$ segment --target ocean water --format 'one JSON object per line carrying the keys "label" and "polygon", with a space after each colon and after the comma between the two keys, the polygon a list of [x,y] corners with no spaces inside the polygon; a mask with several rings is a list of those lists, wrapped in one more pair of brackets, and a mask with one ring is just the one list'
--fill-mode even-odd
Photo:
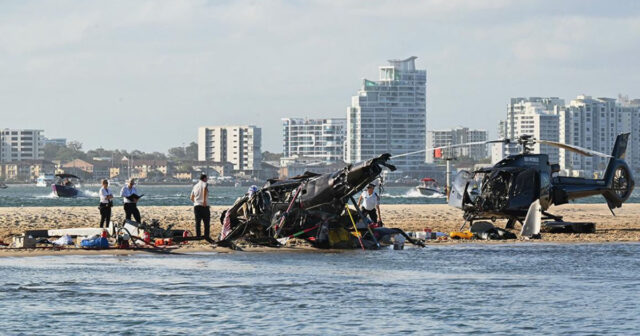
{"label": "ocean water", "polygon": [[477,334],[606,335],[638,334],[639,322],[640,282],[637,271],[640,267],[640,244],[603,244],[565,245],[527,243],[508,245],[476,245],[432,246],[423,249],[356,251],[337,253],[250,252],[193,254],[170,256],[153,254],[125,256],[63,256],[0,258],[0,328],[3,334],[104,334],[111,333],[133,335],[162,334],[188,335],[219,334],[267,335],[298,334],[321,335]]}
{"label": "ocean water", "polygon": [[[0,189],[0,207],[41,206],[45,207],[66,206],[93,206],[99,203],[98,186],[85,187],[79,188],[82,192],[81,196],[76,198],[59,198],[54,195],[50,188],[37,187],[33,185],[11,185],[6,189]],[[191,185],[138,186],[139,193],[146,195],[140,200],[140,206],[172,206],[191,205],[189,198]],[[383,204],[446,204],[445,198],[440,196],[423,196],[413,187],[386,187],[381,196]],[[247,187],[212,187],[210,201],[211,205],[230,205],[247,191]],[[600,196],[578,200],[577,203],[601,203],[605,200]],[[634,192],[628,203],[640,203],[640,196],[639,192]],[[115,206],[123,203],[119,197],[114,200]],[[112,190],[117,196],[121,188],[117,187]]]}
{"label": "ocean water", "polygon": [[[99,203],[98,186],[84,187],[79,188],[83,193],[77,198],[59,198],[52,193],[51,188],[37,187],[33,185],[11,185],[6,189],[0,189],[0,206],[14,207],[19,206],[93,206]],[[136,187],[144,196],[140,201],[140,206],[170,206],[191,205],[189,198],[192,185],[166,185],[162,186],[154,185],[142,185]],[[445,199],[441,197],[430,197],[421,195],[414,187],[387,187],[383,196],[385,203],[394,204],[432,204],[445,203]],[[232,205],[236,199],[246,193],[248,187],[215,187],[211,187],[210,204],[215,205]],[[117,197],[114,201],[115,205],[123,204],[121,198]],[[113,193],[118,195],[122,187],[112,188]]]}

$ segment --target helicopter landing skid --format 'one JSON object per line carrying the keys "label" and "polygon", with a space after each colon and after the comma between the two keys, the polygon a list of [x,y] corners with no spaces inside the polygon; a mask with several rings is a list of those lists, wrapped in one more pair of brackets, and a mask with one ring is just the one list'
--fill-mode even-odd
{"label": "helicopter landing skid", "polygon": [[[490,220],[493,222],[495,221],[495,217],[475,217],[477,218],[472,218],[465,220],[459,230],[462,231],[468,222],[470,229],[474,221],[483,220]],[[515,223],[518,222],[522,225],[523,218],[513,217],[509,217],[506,225],[504,229],[515,229]],[[541,220],[547,220],[551,219],[557,222],[563,222],[563,217],[551,214],[545,211],[542,211],[542,216]]]}
{"label": "helicopter landing skid", "polygon": [[[541,220],[547,220],[551,219],[558,222],[563,222],[563,218],[564,217],[551,214],[545,211],[541,211],[542,215]],[[505,229],[514,229],[515,227],[515,223],[518,222],[522,225],[522,219],[516,217],[513,217],[509,218],[507,223],[505,227]]]}

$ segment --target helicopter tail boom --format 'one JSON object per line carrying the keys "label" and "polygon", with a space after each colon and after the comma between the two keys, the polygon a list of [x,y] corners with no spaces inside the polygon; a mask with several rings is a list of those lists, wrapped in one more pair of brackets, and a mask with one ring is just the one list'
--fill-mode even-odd
{"label": "helicopter tail boom", "polygon": [[553,197],[553,203],[557,205],[567,203],[568,200],[596,195],[601,195],[605,198],[610,209],[619,208],[629,198],[634,187],[634,182],[630,168],[624,160],[629,134],[626,133],[618,135],[607,167],[603,179],[589,179],[570,177],[555,177],[555,191]]}

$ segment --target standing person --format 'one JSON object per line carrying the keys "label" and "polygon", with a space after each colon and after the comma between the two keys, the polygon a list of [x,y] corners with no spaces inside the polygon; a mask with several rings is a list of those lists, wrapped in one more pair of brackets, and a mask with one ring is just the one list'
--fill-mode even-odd
{"label": "standing person", "polygon": [[103,228],[103,222],[104,224],[104,228],[108,228],[110,222],[111,216],[111,208],[113,204],[112,202],[113,198],[113,194],[108,187],[108,180],[104,179],[102,182],[102,186],[99,191],[100,203],[99,208],[101,217],[100,222],[100,228]]}
{"label": "standing person", "polygon": [[379,195],[375,191],[375,184],[369,184],[366,190],[364,190],[358,200],[358,208],[363,203],[361,210],[364,215],[369,217],[373,223],[379,223],[382,221],[381,216],[379,204],[380,203],[380,199]]}
{"label": "standing person", "polygon": [[128,183],[128,184],[123,187],[119,196],[123,197],[124,205],[124,209],[126,216],[126,220],[131,220],[132,215],[134,217],[136,222],[141,223],[141,218],[140,213],[137,207],[137,203],[141,195],[139,195],[137,190],[135,187],[135,179],[131,178]]}
{"label": "standing person", "polygon": [[207,175],[203,174],[200,177],[200,181],[193,187],[190,198],[194,205],[195,225],[196,236],[201,236],[201,222],[204,222],[204,235],[205,239],[210,239],[210,211],[208,203],[208,198],[209,194],[207,181],[208,181]]}

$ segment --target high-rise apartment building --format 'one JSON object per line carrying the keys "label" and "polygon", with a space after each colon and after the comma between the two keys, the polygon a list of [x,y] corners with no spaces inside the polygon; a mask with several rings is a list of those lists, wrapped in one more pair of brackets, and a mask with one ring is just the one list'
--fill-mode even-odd
{"label": "high-rise apartment building", "polygon": [[[640,116],[639,107],[632,104],[620,104],[615,98],[594,98],[590,96],[580,95],[559,111],[560,135],[560,142],[578,146],[608,154],[611,152],[617,135],[621,133],[631,132],[631,136],[628,145],[625,160],[636,173],[640,168],[640,134]],[[595,173],[602,173],[606,167],[608,159],[600,157],[586,157],[560,148],[560,165],[564,174],[591,177]]]}
{"label": "high-rise apartment building", "polygon": [[[356,96],[352,97],[351,105],[347,110],[347,137],[345,153],[345,161],[353,163],[365,160],[384,153],[390,153],[394,155],[424,150],[426,143],[426,70],[415,69],[415,56],[402,60],[390,60],[388,65],[379,67],[379,81],[373,81],[364,79],[361,87]],[[425,161],[425,152],[394,159],[393,163],[399,170],[408,172],[419,168]]]}
{"label": "high-rise apartment building", "polygon": [[[455,145],[467,143],[488,141],[488,134],[486,130],[474,129],[470,129],[466,127],[459,127],[451,129],[427,131],[427,148],[432,148],[450,145]],[[468,157],[474,160],[480,160],[488,158],[487,144],[478,144],[448,149],[444,151],[444,155],[456,157]],[[434,156],[427,153],[426,161],[430,163],[434,162]]]}
{"label": "high-rise apartment building", "polygon": [[[531,97],[527,98],[511,98],[510,102],[507,107],[507,117],[506,122],[500,124],[498,127],[504,130],[504,137],[514,140],[523,135],[529,135],[537,139],[541,139],[555,141],[559,141],[559,120],[558,111],[564,107],[564,100],[556,97]],[[558,148],[546,145],[535,144],[533,148],[533,152],[548,155],[550,163],[557,163],[559,159],[559,153]],[[507,146],[504,154],[515,154],[521,149],[513,144]]]}
{"label": "high-rise apartment building", "polygon": [[[609,154],[618,134],[631,132],[625,159],[634,172],[640,172],[640,101],[621,97],[617,100],[613,98],[594,98],[590,96],[581,95],[565,105],[563,100],[555,97],[547,98],[512,98],[507,110],[507,121],[499,123],[499,133],[503,131],[507,138],[515,139],[527,133],[535,138],[556,141]],[[548,153],[551,164],[556,162],[560,164],[563,175],[593,177],[594,173],[602,174],[608,162],[607,158],[583,156],[566,150],[544,145],[536,145],[533,152]],[[494,144],[492,150],[492,163],[505,156],[514,153],[518,148],[499,148],[500,144]]]}
{"label": "high-rise apartment building", "polygon": [[288,157],[295,156],[321,159],[327,162],[334,162],[343,160],[344,154],[344,144],[346,133],[346,119],[342,118],[320,119],[286,118],[282,118],[283,130],[283,156]]}
{"label": "high-rise apartment building", "polygon": [[210,127],[200,127],[198,131],[198,161],[229,162],[233,164],[234,170],[252,174],[260,170],[261,164],[261,128],[254,126],[214,126]]}
{"label": "high-rise apartment building", "polygon": [[28,129],[5,129],[0,131],[0,162],[9,162],[27,160],[42,160],[44,156],[44,150],[42,130]]}

